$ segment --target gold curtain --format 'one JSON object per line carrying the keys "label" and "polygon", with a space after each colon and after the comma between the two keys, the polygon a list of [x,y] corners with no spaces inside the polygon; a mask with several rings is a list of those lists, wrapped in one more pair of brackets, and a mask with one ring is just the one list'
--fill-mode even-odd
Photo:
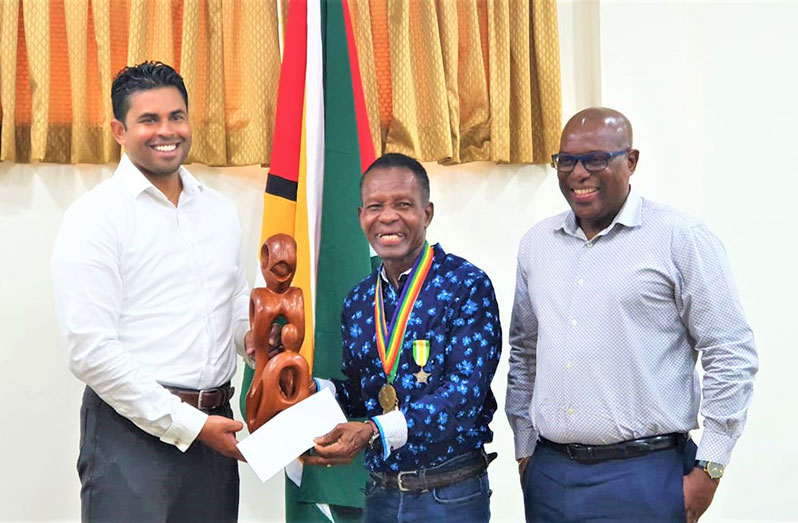
{"label": "gold curtain", "polygon": [[159,60],[174,66],[183,76],[188,90],[193,139],[189,161],[215,165],[265,164],[269,162],[280,61],[276,2],[253,0],[0,0],[0,106],[2,113],[0,160],[18,162],[41,161],[61,163],[105,163],[117,160],[120,152],[110,133],[111,107],[110,94],[113,75],[123,67],[147,60]]}
{"label": "gold curtain", "polygon": [[[117,160],[120,152],[110,133],[111,108],[110,91],[113,75],[125,65],[156,59],[173,65],[183,75],[189,93],[190,115],[194,136],[189,161],[215,165],[269,164],[280,62],[278,12],[286,16],[288,0],[0,0],[0,160],[18,162],[105,163]],[[377,153],[402,152],[427,162],[458,163],[480,160],[519,163],[544,163],[557,148],[561,122],[561,102],[556,0],[349,0],[372,137]]]}
{"label": "gold curtain", "polygon": [[383,152],[401,152],[425,161],[456,163],[484,160],[518,163],[547,163],[551,154],[557,151],[561,126],[560,66],[556,0],[350,0],[363,81],[375,150]]}

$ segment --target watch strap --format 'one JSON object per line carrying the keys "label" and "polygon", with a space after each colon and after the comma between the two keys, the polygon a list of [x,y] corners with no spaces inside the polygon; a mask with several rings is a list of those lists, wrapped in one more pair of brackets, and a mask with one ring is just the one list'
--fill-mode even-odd
{"label": "watch strap", "polygon": [[368,425],[372,428],[372,434],[368,442],[368,446],[370,449],[379,453],[381,448],[378,450],[377,446],[381,447],[380,443],[381,443],[380,431],[376,423],[372,420],[366,420],[364,423]]}

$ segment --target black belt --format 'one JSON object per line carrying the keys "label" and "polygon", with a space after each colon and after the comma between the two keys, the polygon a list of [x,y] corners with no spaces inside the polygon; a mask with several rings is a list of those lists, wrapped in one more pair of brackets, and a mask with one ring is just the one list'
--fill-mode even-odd
{"label": "black belt", "polygon": [[607,445],[563,444],[557,443],[539,436],[539,445],[551,449],[566,455],[571,460],[588,463],[593,463],[610,460],[640,457],[655,451],[664,450],[684,445],[689,438],[688,434],[673,433],[635,439]]}
{"label": "black belt", "polygon": [[[457,457],[434,467],[409,471],[402,471],[396,474],[390,474],[375,472],[369,473],[379,488],[390,489],[397,489],[404,492],[419,492],[442,487],[475,477],[486,471],[489,464],[496,458],[497,453],[486,454],[483,450],[466,455]],[[450,469],[450,461],[462,459],[462,464],[456,468]]]}
{"label": "black belt", "polygon": [[201,390],[196,390],[177,387],[164,386],[168,391],[177,396],[184,402],[200,410],[213,410],[226,405],[234,395],[235,388],[230,386],[229,381],[219,387]]}

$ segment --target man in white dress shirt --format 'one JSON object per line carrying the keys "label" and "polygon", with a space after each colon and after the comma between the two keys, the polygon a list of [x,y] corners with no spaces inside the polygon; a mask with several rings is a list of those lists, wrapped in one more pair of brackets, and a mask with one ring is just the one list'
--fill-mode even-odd
{"label": "man in white dress shirt", "polygon": [[198,181],[182,167],[191,146],[187,93],[182,79],[170,66],[152,61],[121,70],[112,85],[112,133],[125,151],[113,176],[79,198],[66,212],[55,244],[52,262],[55,299],[59,327],[65,339],[70,370],[86,385],[81,412],[79,469],[83,521],[233,521],[237,519],[239,482],[236,459],[243,459],[237,449],[235,434],[243,424],[232,419],[230,381],[236,369],[236,350],[243,353],[243,336],[248,327],[249,289],[243,272],[240,219],[232,202]]}

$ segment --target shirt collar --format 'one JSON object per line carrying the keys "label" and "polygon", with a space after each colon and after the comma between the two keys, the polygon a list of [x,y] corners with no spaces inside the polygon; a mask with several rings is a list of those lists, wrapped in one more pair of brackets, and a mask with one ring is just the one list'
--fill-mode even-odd
{"label": "shirt collar", "polygon": [[[406,280],[408,276],[412,270],[412,266],[411,268],[401,273],[398,277],[399,289],[402,289]],[[392,284],[389,279],[386,272],[383,263],[380,266],[379,274],[383,281],[392,287]]]}
{"label": "shirt collar", "polygon": [[[642,196],[631,185],[629,194],[624,204],[609,226],[599,233],[597,236],[605,234],[618,224],[628,227],[635,227],[642,224]],[[584,234],[577,222],[573,210],[569,210],[565,215],[562,222],[554,230],[561,230],[570,235],[582,238]]]}
{"label": "shirt collar", "polygon": [[[412,266],[411,268],[401,273],[398,277],[399,287],[400,292],[412,270]],[[392,284],[389,279],[385,270],[384,264],[381,263],[378,270],[379,275],[383,281],[392,287]],[[435,255],[439,256],[443,251],[439,244],[433,244],[432,247]],[[419,256],[422,254],[420,252]]]}
{"label": "shirt collar", "polygon": [[[146,190],[151,189],[158,194],[162,194],[141,172],[130,160],[125,153],[123,154],[115,173],[129,194],[134,198]],[[186,197],[192,197],[198,192],[204,190],[204,186],[195,178],[182,166],[179,166],[178,172],[181,178],[183,186],[183,192]]]}

